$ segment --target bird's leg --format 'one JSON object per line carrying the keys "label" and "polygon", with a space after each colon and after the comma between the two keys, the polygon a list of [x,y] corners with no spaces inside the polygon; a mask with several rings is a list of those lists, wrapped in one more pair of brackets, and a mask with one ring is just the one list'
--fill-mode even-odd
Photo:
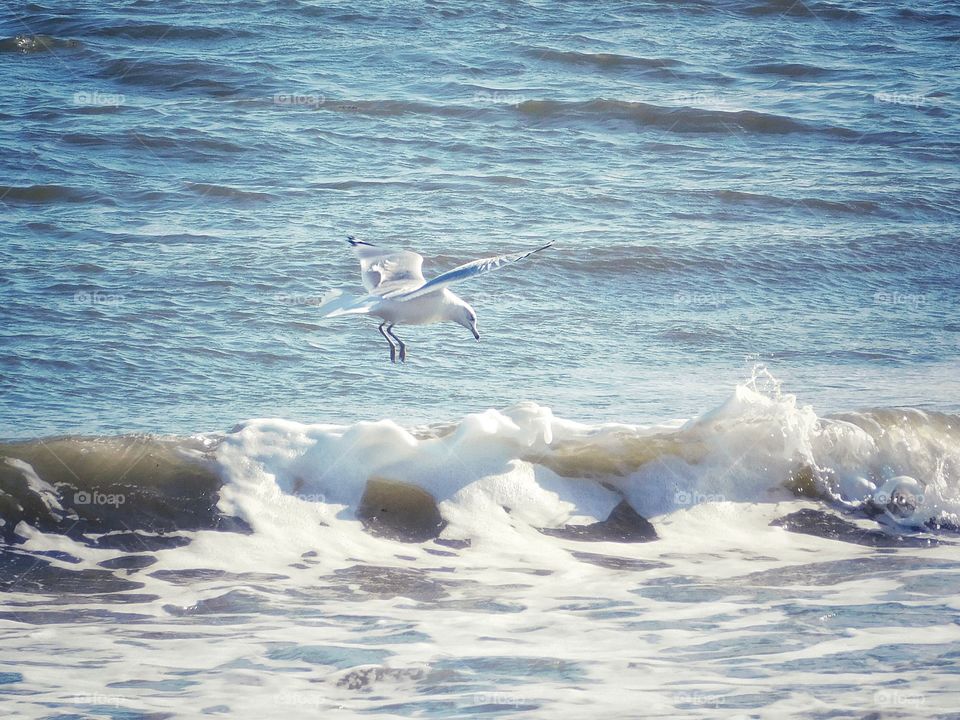
{"label": "bird's leg", "polygon": [[390,346],[391,362],[396,363],[396,348],[390,336],[384,330],[384,326],[386,325],[386,321],[385,321],[377,328],[381,334],[387,341]]}
{"label": "bird's leg", "polygon": [[399,347],[399,357],[401,362],[405,362],[406,356],[405,344],[393,331],[394,324],[392,324],[387,327],[387,331],[394,340],[398,343]]}

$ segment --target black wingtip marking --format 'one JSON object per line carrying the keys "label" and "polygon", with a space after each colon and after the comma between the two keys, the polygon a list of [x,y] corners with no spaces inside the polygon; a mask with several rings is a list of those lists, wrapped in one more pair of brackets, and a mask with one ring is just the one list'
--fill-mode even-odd
{"label": "black wingtip marking", "polygon": [[348,243],[352,246],[364,245],[367,246],[372,246],[372,244],[367,242],[361,241],[356,240],[354,236],[348,234],[347,239]]}
{"label": "black wingtip marking", "polygon": [[529,256],[546,249],[554,245],[555,240],[551,240],[546,244],[531,250],[520,258],[517,259],[523,259]]}

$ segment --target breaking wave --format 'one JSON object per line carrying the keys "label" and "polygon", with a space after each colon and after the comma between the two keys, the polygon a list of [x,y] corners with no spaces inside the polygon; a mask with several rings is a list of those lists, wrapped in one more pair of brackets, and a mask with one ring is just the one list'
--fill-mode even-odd
{"label": "breaking wave", "polygon": [[573,539],[634,542],[655,539],[658,519],[703,503],[761,503],[806,498],[837,514],[875,519],[877,527],[898,532],[955,530],[960,524],[960,417],[911,409],[888,409],[821,417],[781,389],[769,375],[759,371],[718,407],[694,419],[649,426],[618,424],[587,425],[555,417],[549,409],[530,402],[466,416],[460,422],[405,428],[390,419],[346,425],[306,424],[280,419],[250,419],[231,431],[180,439],[143,436],[51,439],[0,445],[0,531],[8,542],[19,542],[36,530],[62,534],[99,547],[170,547],[190,541],[176,534],[199,530],[277,533],[294,518],[304,527],[358,522],[368,533],[403,541],[438,539],[463,543],[530,529]]}

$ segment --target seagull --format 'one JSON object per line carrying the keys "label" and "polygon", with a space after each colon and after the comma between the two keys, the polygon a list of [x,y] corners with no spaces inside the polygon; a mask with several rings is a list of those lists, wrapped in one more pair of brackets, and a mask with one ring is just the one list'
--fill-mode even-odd
{"label": "seagull", "polygon": [[322,312],[321,319],[354,314],[367,314],[383,319],[378,329],[389,345],[391,362],[406,361],[406,345],[392,330],[397,324],[414,325],[451,321],[466,327],[478,342],[477,316],[472,307],[447,287],[518,261],[553,245],[553,241],[535,249],[474,260],[428,280],[422,274],[423,257],[413,251],[388,249],[347,235],[347,240],[360,262],[361,278],[368,295],[357,297],[335,290],[325,293],[317,308]]}

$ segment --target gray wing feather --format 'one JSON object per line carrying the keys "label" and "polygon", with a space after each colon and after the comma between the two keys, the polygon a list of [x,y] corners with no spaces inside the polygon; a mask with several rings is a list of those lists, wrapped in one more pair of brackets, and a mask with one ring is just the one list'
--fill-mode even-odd
{"label": "gray wing feather", "polygon": [[370,293],[390,283],[389,288],[414,287],[424,282],[422,271],[423,257],[414,252],[384,248],[360,241],[348,236],[348,241],[351,245],[360,263],[361,269],[361,278],[364,286]]}
{"label": "gray wing feather", "polygon": [[553,245],[553,241],[545,245],[532,250],[480,259],[461,265],[426,282],[411,290],[399,290],[383,295],[383,297],[403,301],[413,299],[499,268],[526,258]]}

